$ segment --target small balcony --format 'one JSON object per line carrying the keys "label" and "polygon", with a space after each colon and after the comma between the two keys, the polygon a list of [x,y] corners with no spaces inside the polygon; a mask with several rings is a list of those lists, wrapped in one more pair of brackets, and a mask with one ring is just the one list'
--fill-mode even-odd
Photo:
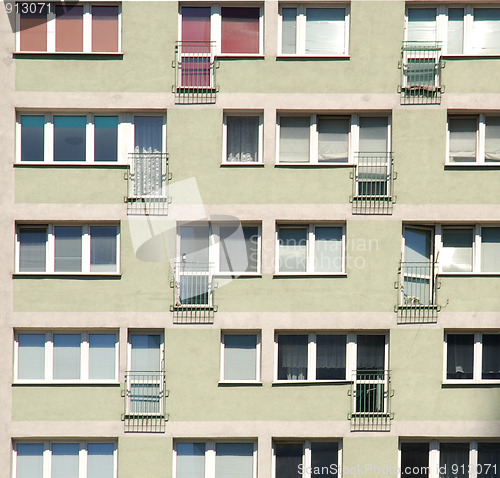
{"label": "small balcony", "polygon": [[170,179],[168,169],[168,157],[166,153],[154,152],[134,152],[129,155],[129,170],[126,174],[126,178],[128,182],[127,211],[128,215],[166,215],[168,211],[168,180]]}
{"label": "small balcony", "polygon": [[351,398],[351,412],[348,417],[351,422],[351,431],[389,431],[391,422],[393,415],[390,410],[390,400],[393,394],[390,385],[390,374],[388,370],[358,370],[353,373],[351,389],[348,393]]}
{"label": "small balcony", "polygon": [[351,197],[351,201],[353,205],[353,214],[392,214],[392,206],[395,198],[393,194],[393,181],[395,177],[393,170],[393,164],[392,153],[356,153],[356,165],[351,175],[353,182],[353,192]]}
{"label": "small balcony", "polygon": [[399,270],[399,281],[394,285],[398,289],[399,299],[398,304],[395,309],[398,315],[398,323],[433,323],[437,322],[437,317],[440,307],[437,303],[437,289],[439,289],[439,283],[437,280],[437,272],[438,270],[436,262],[429,261],[427,262],[401,262]]}
{"label": "small balcony", "polygon": [[177,41],[175,48],[175,59],[172,65],[175,70],[175,83],[173,90],[177,104],[212,104],[216,102],[216,94],[218,89],[215,79],[215,71],[218,66],[215,60],[215,42],[205,41]]}
{"label": "small balcony", "polygon": [[178,262],[175,266],[174,275],[174,279],[171,284],[174,292],[173,303],[171,307],[174,318],[174,323],[213,323],[214,315],[216,308],[214,304],[214,290],[215,286],[213,278],[213,264],[207,263]]}
{"label": "small balcony", "polygon": [[439,104],[444,88],[441,84],[441,69],[444,68],[444,63],[441,58],[441,42],[421,42],[407,41],[403,43],[401,51],[401,60],[399,64],[401,71],[401,84],[399,88],[401,96],[401,104]]}
{"label": "small balcony", "polygon": [[165,385],[165,373],[162,369],[161,371],[127,371],[125,374],[125,388],[123,394],[125,398],[123,419],[125,423],[125,432],[137,432],[164,433],[166,417],[165,410],[165,398],[166,394]]}

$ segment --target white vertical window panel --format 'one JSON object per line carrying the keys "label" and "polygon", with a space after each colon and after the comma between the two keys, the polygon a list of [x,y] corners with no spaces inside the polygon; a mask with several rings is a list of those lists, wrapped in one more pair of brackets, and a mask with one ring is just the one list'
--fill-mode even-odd
{"label": "white vertical window panel", "polygon": [[306,37],[305,50],[306,54],[330,55],[335,54],[341,55],[345,53],[345,9],[341,8],[306,8]]}
{"label": "white vertical window panel", "polygon": [[47,237],[47,228],[38,226],[20,226],[18,231],[19,253],[19,272],[46,272]]}
{"label": "white vertical window panel", "polygon": [[43,478],[43,457],[44,447],[43,443],[19,443],[16,447],[16,478]]}
{"label": "white vertical window panel", "polygon": [[116,334],[89,334],[89,379],[114,379],[116,367],[115,364],[115,360]]}
{"label": "white vertical window panel", "polygon": [[54,361],[54,371],[53,369],[54,379],[80,379],[81,361],[81,353],[80,348],[81,338],[80,334],[54,334],[53,339],[54,347],[53,351]]}
{"label": "white vertical window panel", "polygon": [[456,229],[451,229],[443,228],[442,239],[443,246],[440,255],[440,261],[443,272],[472,272],[473,268],[473,232],[472,228]]}
{"label": "white vertical window panel", "polygon": [[253,443],[216,443],[216,449],[215,472],[215,478],[254,478],[253,461],[253,451],[254,447]]}
{"label": "white vertical window panel", "polygon": [[350,122],[349,118],[326,118],[318,117],[318,161],[323,162],[348,163],[348,149]]}
{"label": "white vertical window panel", "polygon": [[114,443],[89,443],[87,446],[87,478],[114,478]]}
{"label": "white vertical window panel", "polygon": [[386,153],[388,149],[388,117],[361,117],[359,120],[359,151],[363,153]]}
{"label": "white vertical window panel", "polygon": [[281,228],[278,235],[279,245],[279,272],[306,272],[307,268],[307,247],[308,227],[291,227],[289,228]]}
{"label": "white vertical window panel", "polygon": [[410,41],[419,42],[436,41],[437,28],[437,24],[436,20],[437,12],[436,8],[410,8],[408,11],[408,23],[407,40]]}
{"label": "white vertical window panel", "polygon": [[161,343],[160,335],[132,335],[131,340],[132,351],[131,362],[132,371],[158,371],[160,368],[160,341]]}
{"label": "white vertical window panel", "polygon": [[205,451],[206,447],[205,443],[177,443],[176,448],[176,478],[205,478]]}
{"label": "white vertical window panel", "polygon": [[496,163],[500,161],[500,117],[485,117],[485,162],[496,162]]}
{"label": "white vertical window panel", "polygon": [[79,455],[80,447],[79,443],[54,443],[52,446],[52,473],[51,478],[79,478]]}
{"label": "white vertical window panel", "polygon": [[18,334],[18,379],[45,379],[45,334]]}
{"label": "white vertical window panel", "polygon": [[460,54],[464,53],[463,49],[464,33],[464,8],[448,8],[448,25],[447,48],[447,54],[451,55],[454,54]]}
{"label": "white vertical window panel", "polygon": [[257,380],[257,335],[224,335],[224,380]]}
{"label": "white vertical window panel", "polygon": [[448,122],[449,130],[449,162],[476,162],[477,130],[478,126],[477,122],[477,118],[449,118]]}
{"label": "white vertical window panel", "polygon": [[486,54],[500,54],[500,8],[475,8],[473,14],[472,49],[473,53]]}
{"label": "white vertical window panel", "polygon": [[481,227],[481,272],[500,272],[500,227]]}
{"label": "white vertical window panel", "polygon": [[293,54],[297,53],[297,8],[282,8],[282,54]]}
{"label": "white vertical window panel", "polygon": [[310,117],[280,117],[280,148],[279,163],[300,163],[309,162],[310,142]]}
{"label": "white vertical window panel", "polygon": [[55,246],[55,272],[82,272],[82,238],[83,228],[80,226],[54,226]]}
{"label": "white vertical window panel", "polygon": [[90,226],[90,272],[116,272],[117,268],[117,235],[118,231],[116,226]]}

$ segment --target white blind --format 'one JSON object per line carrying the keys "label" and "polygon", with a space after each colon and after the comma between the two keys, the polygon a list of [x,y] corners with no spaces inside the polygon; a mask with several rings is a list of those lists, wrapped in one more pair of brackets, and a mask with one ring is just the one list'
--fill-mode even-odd
{"label": "white blind", "polygon": [[17,471],[16,478],[43,478],[43,457],[44,445],[40,443],[20,443],[16,445],[17,457],[16,463]]}
{"label": "white blind", "polygon": [[500,117],[487,117],[486,120],[485,147],[485,162],[495,162],[500,161]]}
{"label": "white blind", "polygon": [[359,119],[359,149],[361,153],[376,152],[378,153],[383,152],[387,152],[388,148],[388,117],[363,117]]}
{"label": "white blind", "polygon": [[176,450],[177,455],[176,464],[176,478],[204,478],[205,474],[205,443],[177,443]]}
{"label": "white blind", "polygon": [[447,54],[462,54],[463,52],[464,19],[464,8],[448,8],[448,35]]}
{"label": "white blind", "polygon": [[279,161],[283,163],[292,162],[309,162],[309,157],[310,117],[280,117],[280,154]]}
{"label": "white blind", "polygon": [[450,162],[476,162],[476,146],[477,124],[477,118],[450,118],[448,122],[449,126],[450,140],[450,153],[449,158]]}
{"label": "white blind", "polygon": [[91,259],[90,268],[91,272],[116,272],[117,244],[117,226],[90,226],[91,248]]}
{"label": "white blind", "polygon": [[80,364],[81,360],[80,347],[81,338],[80,334],[54,334],[53,338],[54,342],[54,379],[80,379]]}
{"label": "white blind", "polygon": [[216,478],[253,478],[253,449],[254,447],[252,443],[216,443]]}
{"label": "white blind", "polygon": [[81,272],[82,268],[82,227],[78,226],[54,226],[55,240],[55,272]]}
{"label": "white blind", "polygon": [[481,255],[481,272],[500,272],[500,227],[482,227],[481,232],[482,232]]}
{"label": "white blind", "polygon": [[496,54],[500,53],[500,8],[475,8],[474,11],[472,47],[473,52],[483,54]]}
{"label": "white blind", "polygon": [[307,265],[307,238],[308,232],[306,227],[298,228],[281,228],[279,231],[279,272],[305,272]]}
{"label": "white blind", "polygon": [[44,272],[46,269],[46,255],[47,233],[46,227],[19,227],[19,234],[20,249],[19,254],[19,272]]}
{"label": "white blind", "polygon": [[342,268],[342,227],[315,227],[315,272],[341,272]]}
{"label": "white blind", "polygon": [[436,41],[436,8],[410,8],[408,11],[408,29],[407,40],[410,41],[422,42],[429,41]]}
{"label": "white blind", "polygon": [[131,340],[132,349],[131,364],[133,371],[158,371],[160,368],[160,335],[132,335]]}
{"label": "white blind", "polygon": [[297,21],[297,8],[282,8],[282,54],[295,54],[296,52]]}
{"label": "white blind", "polygon": [[88,467],[87,478],[113,478],[114,474],[114,443],[89,443],[87,447],[88,453]]}
{"label": "white blind", "polygon": [[349,118],[318,118],[318,162],[348,162],[348,143],[350,124]]}
{"label": "white blind", "polygon": [[224,380],[256,380],[257,354],[257,339],[256,335],[224,335]]}
{"label": "white blind", "polygon": [[79,443],[54,443],[52,446],[52,474],[51,478],[79,478]]}
{"label": "white blind", "polygon": [[89,334],[89,378],[94,379],[115,379],[115,354],[116,334]]}
{"label": "white blind", "polygon": [[306,8],[306,54],[345,54],[345,9],[341,8]]}
{"label": "white blind", "polygon": [[19,350],[18,363],[18,379],[43,379],[45,375],[45,334],[19,334],[18,337]]}

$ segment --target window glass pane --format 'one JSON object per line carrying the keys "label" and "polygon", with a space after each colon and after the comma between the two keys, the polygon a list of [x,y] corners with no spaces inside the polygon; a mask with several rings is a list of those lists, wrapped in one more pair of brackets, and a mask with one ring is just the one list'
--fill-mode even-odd
{"label": "window glass pane", "polygon": [[158,152],[162,152],[162,138],[163,118],[155,116],[134,116],[135,134],[135,153]]}
{"label": "window glass pane", "polygon": [[476,162],[476,146],[477,118],[449,118],[448,121],[450,136],[450,153],[449,162]]}
{"label": "window glass pane", "polygon": [[385,336],[381,335],[358,335],[357,340],[357,370],[365,372],[378,371],[383,371],[385,368]]}
{"label": "window glass pane", "polygon": [[440,478],[468,478],[469,460],[469,443],[440,443],[439,447],[440,459]]}
{"label": "window glass pane", "polygon": [[342,272],[342,227],[315,227],[315,272]]}
{"label": "window glass pane", "polygon": [[71,52],[83,52],[83,6],[77,6],[55,5],[56,23],[56,51]]}
{"label": "window glass pane", "polygon": [[428,478],[429,456],[429,443],[401,443],[401,466],[402,476],[406,478]]}
{"label": "window glass pane", "polygon": [[295,54],[296,52],[297,19],[297,8],[282,8],[282,54]]}
{"label": "window glass pane", "polygon": [[19,350],[18,357],[18,379],[43,379],[45,376],[45,334],[19,334],[18,337]]}
{"label": "window glass pane", "polygon": [[221,53],[238,53],[259,54],[259,25],[260,9],[257,7],[221,7]]}
{"label": "window glass pane", "polygon": [[54,116],[54,161],[86,161],[86,116]]}
{"label": "window glass pane", "polygon": [[259,162],[258,152],[259,126],[259,119],[257,116],[241,117],[230,116],[226,118],[227,130],[227,156],[226,160],[229,162]]}
{"label": "window glass pane", "polygon": [[308,335],[280,335],[278,338],[278,380],[307,380],[308,352]]}
{"label": "window glass pane", "polygon": [[306,8],[306,54],[345,54],[345,9],[341,8]]}
{"label": "window glass pane", "polygon": [[473,238],[473,229],[443,229],[442,238],[443,247],[440,256],[440,261],[443,272],[471,272],[473,256],[472,252]]}
{"label": "window glass pane", "polygon": [[114,443],[90,443],[87,445],[88,455],[88,471],[87,478],[114,478]]}
{"label": "window glass pane", "polygon": [[16,467],[17,469],[16,478],[43,478],[43,457],[44,445],[41,443],[20,443],[16,445],[17,455]]}
{"label": "window glass pane", "polygon": [[176,478],[204,478],[205,474],[205,443],[177,443],[176,448]]}
{"label": "window glass pane", "polygon": [[500,272],[500,227],[482,227],[481,230],[482,241],[481,246],[481,272]]}
{"label": "window glass pane", "polygon": [[119,32],[118,17],[118,6],[98,6],[92,5],[92,52],[118,52],[118,36]]}
{"label": "window glass pane", "polygon": [[182,7],[182,41],[195,42],[206,42],[210,41],[210,25],[211,7]]}
{"label": "window glass pane", "polygon": [[305,227],[299,227],[295,228],[279,228],[279,272],[305,272],[307,268],[307,241],[308,229]]}
{"label": "window glass pane", "polygon": [[275,444],[276,470],[276,478],[299,478],[303,475],[300,472],[300,465],[302,465],[303,445],[301,444]]}
{"label": "window glass pane", "polygon": [[463,45],[464,23],[464,8],[448,8],[448,37],[447,54],[463,54]]}
{"label": "window glass pane", "polygon": [[280,151],[279,162],[309,162],[309,154],[310,148],[309,144],[310,130],[310,117],[280,117]]}
{"label": "window glass pane", "polygon": [[224,335],[224,380],[257,380],[257,335]]}
{"label": "window glass pane", "polygon": [[89,379],[115,379],[115,356],[116,334],[89,334]]}
{"label": "window glass pane", "polygon": [[20,51],[47,51],[47,8],[44,4],[37,5],[36,11],[32,12],[22,13],[22,8],[20,5]]}
{"label": "window glass pane", "polygon": [[473,379],[473,366],[474,344],[474,335],[454,334],[447,334],[447,379]]}
{"label": "window glass pane", "polygon": [[314,471],[316,469],[321,471],[321,475],[339,475],[335,471],[338,464],[338,442],[311,442],[311,466]]}
{"label": "window glass pane", "polygon": [[90,226],[90,239],[91,255],[90,272],[117,272],[117,226]]}
{"label": "window glass pane", "polygon": [[404,255],[405,262],[427,262],[430,260],[432,252],[432,234],[430,230],[424,230],[405,228],[404,233],[405,248]]}
{"label": "window glass pane", "polygon": [[220,271],[226,272],[230,271],[239,272],[257,272],[258,268],[258,227],[250,226],[238,227],[240,226],[225,226],[220,228]]}
{"label": "window glass pane", "polygon": [[81,357],[80,348],[81,338],[80,334],[53,334],[54,350],[54,369],[53,371],[54,379],[80,379],[80,366]]}
{"label": "window glass pane", "polygon": [[494,478],[498,477],[498,471],[500,468],[500,442],[484,443],[478,442],[478,472],[477,474],[479,478]]}
{"label": "window glass pane", "polygon": [[408,11],[408,29],[407,40],[420,42],[431,41],[436,41],[436,8],[421,8],[417,9],[411,8]]}
{"label": "window glass pane", "polygon": [[54,226],[55,246],[55,272],[82,272],[82,226]]}
{"label": "window glass pane", "polygon": [[79,478],[79,443],[54,443],[52,446],[52,473],[51,478]]}
{"label": "window glass pane", "polygon": [[473,20],[472,45],[473,52],[481,54],[496,54],[500,53],[500,8],[474,8]]}
{"label": "window glass pane", "polygon": [[482,339],[482,379],[500,379],[500,334],[483,334]]}
{"label": "window glass pane", "polygon": [[208,265],[209,261],[209,230],[208,226],[184,226],[180,228],[181,244],[181,253],[180,255],[183,262],[197,264],[200,266]]}
{"label": "window glass pane", "polygon": [[359,119],[359,145],[361,153],[379,153],[381,152],[386,153],[388,150],[387,139],[388,133],[388,117],[363,117]]}
{"label": "window glass pane", "polygon": [[486,120],[485,143],[485,162],[495,162],[500,161],[500,117],[487,117]]}
{"label": "window glass pane", "polygon": [[346,335],[317,335],[316,340],[317,347],[316,358],[316,380],[342,380],[346,379]]}
{"label": "window glass pane", "polygon": [[350,122],[349,118],[318,118],[318,162],[337,162],[344,163],[348,161],[348,149]]}
{"label": "window glass pane", "polygon": [[216,478],[253,478],[253,451],[254,445],[251,443],[216,443],[216,462],[215,464]]}
{"label": "window glass pane", "polygon": [[45,120],[44,116],[33,116],[23,115],[21,118],[21,161],[44,161],[44,128]]}
{"label": "window glass pane", "polygon": [[20,227],[18,236],[19,238],[19,272],[44,272],[46,269],[46,255],[47,231],[45,227]]}
{"label": "window glass pane", "polygon": [[160,370],[160,346],[161,340],[160,335],[132,335],[131,340],[132,349],[131,364],[133,371],[156,371]]}
{"label": "window glass pane", "polygon": [[118,116],[97,116],[94,118],[95,130],[95,138],[94,161],[117,161],[118,157],[117,158]]}

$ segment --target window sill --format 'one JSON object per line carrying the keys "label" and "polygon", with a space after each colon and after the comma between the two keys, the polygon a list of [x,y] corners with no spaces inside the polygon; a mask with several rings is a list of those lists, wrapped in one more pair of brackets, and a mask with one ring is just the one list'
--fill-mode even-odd
{"label": "window sill", "polygon": [[34,56],[46,57],[47,56],[76,56],[101,57],[105,56],[122,57],[124,52],[63,52],[59,51],[55,52],[41,51],[13,51],[13,57]]}
{"label": "window sill", "polygon": [[352,381],[346,380],[287,380],[276,380],[272,382],[272,386],[279,386],[286,385],[284,386],[303,385],[334,385],[332,384],[346,385],[352,383]]}
{"label": "window sill", "polygon": [[14,163],[14,167],[63,167],[67,166],[76,167],[88,167],[99,168],[118,167],[125,168],[129,167],[129,163],[117,162],[88,162],[60,161],[56,162],[52,161],[51,162],[39,161],[26,161],[22,162],[18,162]]}
{"label": "window sill", "polygon": [[468,60],[479,59],[496,59],[500,58],[500,53],[492,54],[470,53],[466,53],[468,54],[443,54],[442,53],[441,58],[448,59],[464,59]]}
{"label": "window sill", "polygon": [[228,59],[264,59],[266,55],[260,53],[256,54],[234,53],[221,53],[216,55],[216,59],[223,59],[221,60]]}
{"label": "window sill", "polygon": [[255,381],[251,380],[245,381],[246,380],[236,381],[220,380],[218,383],[219,386],[262,386],[264,382],[260,381]]}
{"label": "window sill", "polygon": [[443,380],[442,385],[446,387],[447,385],[454,386],[479,386],[496,385],[500,385],[500,379],[490,379],[492,380],[484,379],[481,380],[465,379],[462,380],[457,379],[453,380]]}
{"label": "window sill", "polygon": [[96,386],[121,386],[120,382],[117,380],[105,380],[101,381],[93,380],[14,380],[12,384],[14,386],[43,386],[64,385],[85,386],[89,385]]}
{"label": "window sill", "polygon": [[224,167],[264,167],[266,163],[260,162],[224,162],[219,166]]}
{"label": "window sill", "polygon": [[307,59],[316,60],[329,60],[327,59],[336,60],[346,60],[350,59],[350,54],[309,54],[311,55],[305,54],[278,54],[276,58],[279,60],[309,60]]}
{"label": "window sill", "polygon": [[85,277],[112,278],[121,278],[121,273],[116,272],[112,273],[101,273],[93,272],[95,273],[87,272],[83,273],[67,272],[17,272],[12,274],[12,278],[27,278],[31,277],[60,278],[72,277],[76,278]]}
{"label": "window sill", "polygon": [[354,165],[353,163],[339,162],[332,162],[312,163],[308,162],[298,163],[287,163],[281,162],[283,163],[275,163],[274,167],[282,167],[289,168],[287,167],[304,168],[322,168],[353,167]]}
{"label": "window sill", "polygon": [[489,163],[484,162],[478,163],[480,162],[462,162],[464,163],[458,162],[446,162],[445,165],[446,168],[462,168],[471,169],[475,168],[500,169],[500,162],[487,162]]}
{"label": "window sill", "polygon": [[469,277],[473,276],[480,277],[496,277],[500,276],[500,272],[461,272],[457,271],[455,272],[438,272],[439,277],[440,276],[464,276]]}
{"label": "window sill", "polygon": [[278,272],[273,274],[273,277],[279,278],[282,277],[295,277],[299,278],[304,277],[304,278],[319,277],[347,277],[347,273],[343,272],[335,272],[317,273],[313,272],[309,273],[305,272]]}
{"label": "window sill", "polygon": [[217,278],[229,278],[246,277],[250,277],[261,278],[263,274],[257,272],[253,273],[243,272],[238,272],[232,271],[234,272],[220,272],[214,273],[214,277]]}

